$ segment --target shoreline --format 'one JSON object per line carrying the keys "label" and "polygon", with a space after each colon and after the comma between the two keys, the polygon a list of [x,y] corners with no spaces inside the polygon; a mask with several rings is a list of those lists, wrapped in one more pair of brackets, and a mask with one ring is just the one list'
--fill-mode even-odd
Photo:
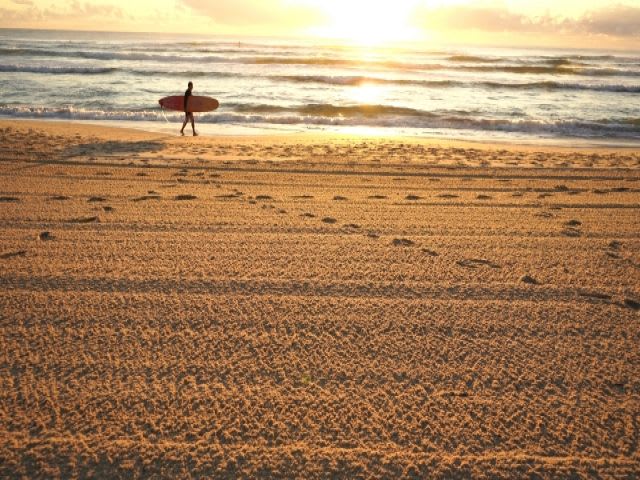
{"label": "shoreline", "polygon": [[[185,137],[178,135],[180,124],[170,125],[162,124],[161,128],[144,128],[154,126],[154,122],[98,121],[87,120],[41,119],[15,118],[0,115],[0,128],[15,126],[37,127],[56,130],[73,129],[78,132],[106,132],[111,130],[129,137],[136,133],[142,136],[156,136],[160,134],[168,140],[184,140],[189,139],[199,141],[205,139],[212,140],[272,142],[276,140],[289,142],[330,141],[387,141],[397,143],[405,142],[426,145],[461,146],[470,148],[531,151],[536,150],[547,152],[557,151],[600,152],[632,152],[640,149],[640,140],[638,145],[580,144],[567,144],[576,140],[571,138],[527,142],[512,141],[489,138],[485,140],[461,139],[443,136],[423,136],[387,134],[366,133],[364,129],[357,133],[327,130],[291,131],[286,130],[280,133],[273,133],[266,129],[255,128],[261,133],[248,133],[244,130],[254,131],[252,127],[246,127],[235,133],[205,133],[195,137],[186,133],[190,126],[185,127]],[[219,129],[228,130],[227,125],[205,124],[196,124],[196,131],[204,125],[208,130]]]}

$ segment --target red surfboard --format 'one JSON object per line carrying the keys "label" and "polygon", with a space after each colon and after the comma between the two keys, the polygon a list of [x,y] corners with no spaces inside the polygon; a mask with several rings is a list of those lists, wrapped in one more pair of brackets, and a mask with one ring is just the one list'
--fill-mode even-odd
{"label": "red surfboard", "polygon": [[[191,96],[188,101],[187,111],[196,113],[203,112],[208,112],[216,110],[219,106],[219,102],[214,98],[203,96]],[[159,100],[160,105],[164,108],[184,112],[184,96],[169,96]]]}

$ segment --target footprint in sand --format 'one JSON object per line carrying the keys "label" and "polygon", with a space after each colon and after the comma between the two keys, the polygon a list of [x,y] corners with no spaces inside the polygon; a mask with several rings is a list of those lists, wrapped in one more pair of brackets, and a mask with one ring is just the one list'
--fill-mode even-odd
{"label": "footprint in sand", "polygon": [[578,220],[572,219],[574,220],[567,221],[564,225],[568,227],[574,227],[581,226],[582,224],[582,222]]}
{"label": "footprint in sand", "polygon": [[88,199],[89,204],[90,203],[94,203],[107,201],[106,200],[106,199],[102,197],[97,196],[93,196]]}
{"label": "footprint in sand", "polygon": [[459,196],[454,194],[448,194],[445,193],[437,195],[438,198],[451,199],[455,198],[459,198]]}
{"label": "footprint in sand", "polygon": [[322,220],[322,222],[329,224],[333,224],[337,223],[337,220],[335,218],[329,217],[324,217]]}
{"label": "footprint in sand", "polygon": [[354,230],[362,228],[360,226],[360,225],[352,223],[348,224],[345,224],[344,227],[350,229],[354,229]]}
{"label": "footprint in sand", "polygon": [[377,200],[386,199],[389,197],[382,195],[372,195],[367,198],[371,199],[375,199]]}
{"label": "footprint in sand", "polygon": [[162,197],[160,195],[152,194],[150,195],[146,195],[133,199],[133,202],[138,202],[152,200],[158,200]]}
{"label": "footprint in sand", "polygon": [[630,298],[625,298],[624,301],[624,305],[636,311],[640,310],[640,302]]}
{"label": "footprint in sand", "polygon": [[524,283],[534,285],[538,285],[539,283],[539,281],[529,275],[524,275],[520,280]]}
{"label": "footprint in sand", "polygon": [[423,248],[422,251],[424,253],[428,255],[428,256],[435,257],[439,256],[438,252],[425,248]]}
{"label": "footprint in sand", "polygon": [[57,195],[50,198],[50,200],[55,201],[63,201],[70,200],[70,197],[61,195]]}
{"label": "footprint in sand", "polygon": [[306,218],[316,218],[316,215],[311,213],[304,213],[299,216]]}
{"label": "footprint in sand", "polygon": [[562,235],[573,238],[581,237],[582,233],[579,228],[582,224],[582,222],[578,220],[573,219],[568,221],[564,223],[565,228],[561,231]]}
{"label": "footprint in sand", "polygon": [[403,238],[397,238],[392,241],[392,245],[394,246],[409,247],[415,245],[415,244],[416,243],[411,240]]}
{"label": "footprint in sand", "polygon": [[544,218],[552,218],[555,216],[550,212],[540,212],[538,213],[537,213],[533,216]]}
{"label": "footprint in sand", "polygon": [[40,233],[39,233],[37,237],[38,240],[43,241],[49,241],[54,239],[55,237],[48,231],[44,231]]}
{"label": "footprint in sand", "polygon": [[99,217],[95,216],[91,216],[93,217],[80,217],[72,219],[69,220],[69,223],[90,223],[99,222]]}
{"label": "footprint in sand", "polygon": [[0,196],[0,202],[18,202],[19,200],[20,199],[16,197],[4,196]]}
{"label": "footprint in sand", "polygon": [[407,195],[405,198],[406,200],[411,201],[417,201],[422,199],[422,197],[415,195]]}
{"label": "footprint in sand", "polygon": [[620,250],[622,247],[622,243],[618,241],[614,240],[609,243],[608,248],[612,250]]}
{"label": "footprint in sand", "polygon": [[26,256],[26,250],[19,250],[21,251],[9,252],[0,255],[0,259],[5,260],[5,259],[9,259],[17,257],[22,257]]}
{"label": "footprint in sand", "polygon": [[110,206],[104,206],[102,211],[109,212],[107,213],[112,212],[114,211],[114,208]]}
{"label": "footprint in sand", "polygon": [[482,266],[486,266],[495,269],[500,269],[500,266],[488,260],[482,259],[464,259],[455,262],[460,266],[467,268],[475,269]]}
{"label": "footprint in sand", "polygon": [[174,200],[181,201],[186,201],[198,199],[197,198],[195,195],[178,195],[174,197]]}
{"label": "footprint in sand", "polygon": [[611,295],[598,292],[579,292],[579,296],[587,298],[602,300],[610,301],[612,300],[612,296]]}
{"label": "footprint in sand", "polygon": [[261,201],[273,200],[273,198],[271,196],[267,195],[257,195],[255,198],[256,200]]}
{"label": "footprint in sand", "polygon": [[347,199],[346,197],[340,196],[334,196],[333,199],[335,201],[346,201]]}

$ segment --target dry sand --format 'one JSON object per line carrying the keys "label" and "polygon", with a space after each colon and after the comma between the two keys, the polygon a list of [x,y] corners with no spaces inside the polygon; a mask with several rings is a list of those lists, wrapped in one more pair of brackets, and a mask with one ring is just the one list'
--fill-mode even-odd
{"label": "dry sand", "polygon": [[638,478],[640,471],[640,153],[634,151],[523,148],[430,141],[330,137],[236,138],[175,138],[157,134],[62,123],[0,122],[0,478],[66,478],[102,476],[169,478],[399,478]]}

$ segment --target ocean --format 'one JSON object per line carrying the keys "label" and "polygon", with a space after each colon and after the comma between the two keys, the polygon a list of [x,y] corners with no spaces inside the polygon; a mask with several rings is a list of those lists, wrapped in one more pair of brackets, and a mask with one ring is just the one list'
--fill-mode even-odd
{"label": "ocean", "polygon": [[217,111],[195,116],[201,130],[209,134],[306,132],[325,131],[454,138],[458,139],[536,142],[568,141],[578,144],[640,145],[640,52],[578,50],[491,48],[433,48],[424,43],[389,48],[319,44],[306,40],[219,37],[0,29],[0,116],[14,118],[59,119],[124,124],[152,130],[178,131],[183,116],[178,112],[162,112],[157,101],[167,95],[183,95],[188,80],[195,82],[194,94],[216,97],[221,105]]}

